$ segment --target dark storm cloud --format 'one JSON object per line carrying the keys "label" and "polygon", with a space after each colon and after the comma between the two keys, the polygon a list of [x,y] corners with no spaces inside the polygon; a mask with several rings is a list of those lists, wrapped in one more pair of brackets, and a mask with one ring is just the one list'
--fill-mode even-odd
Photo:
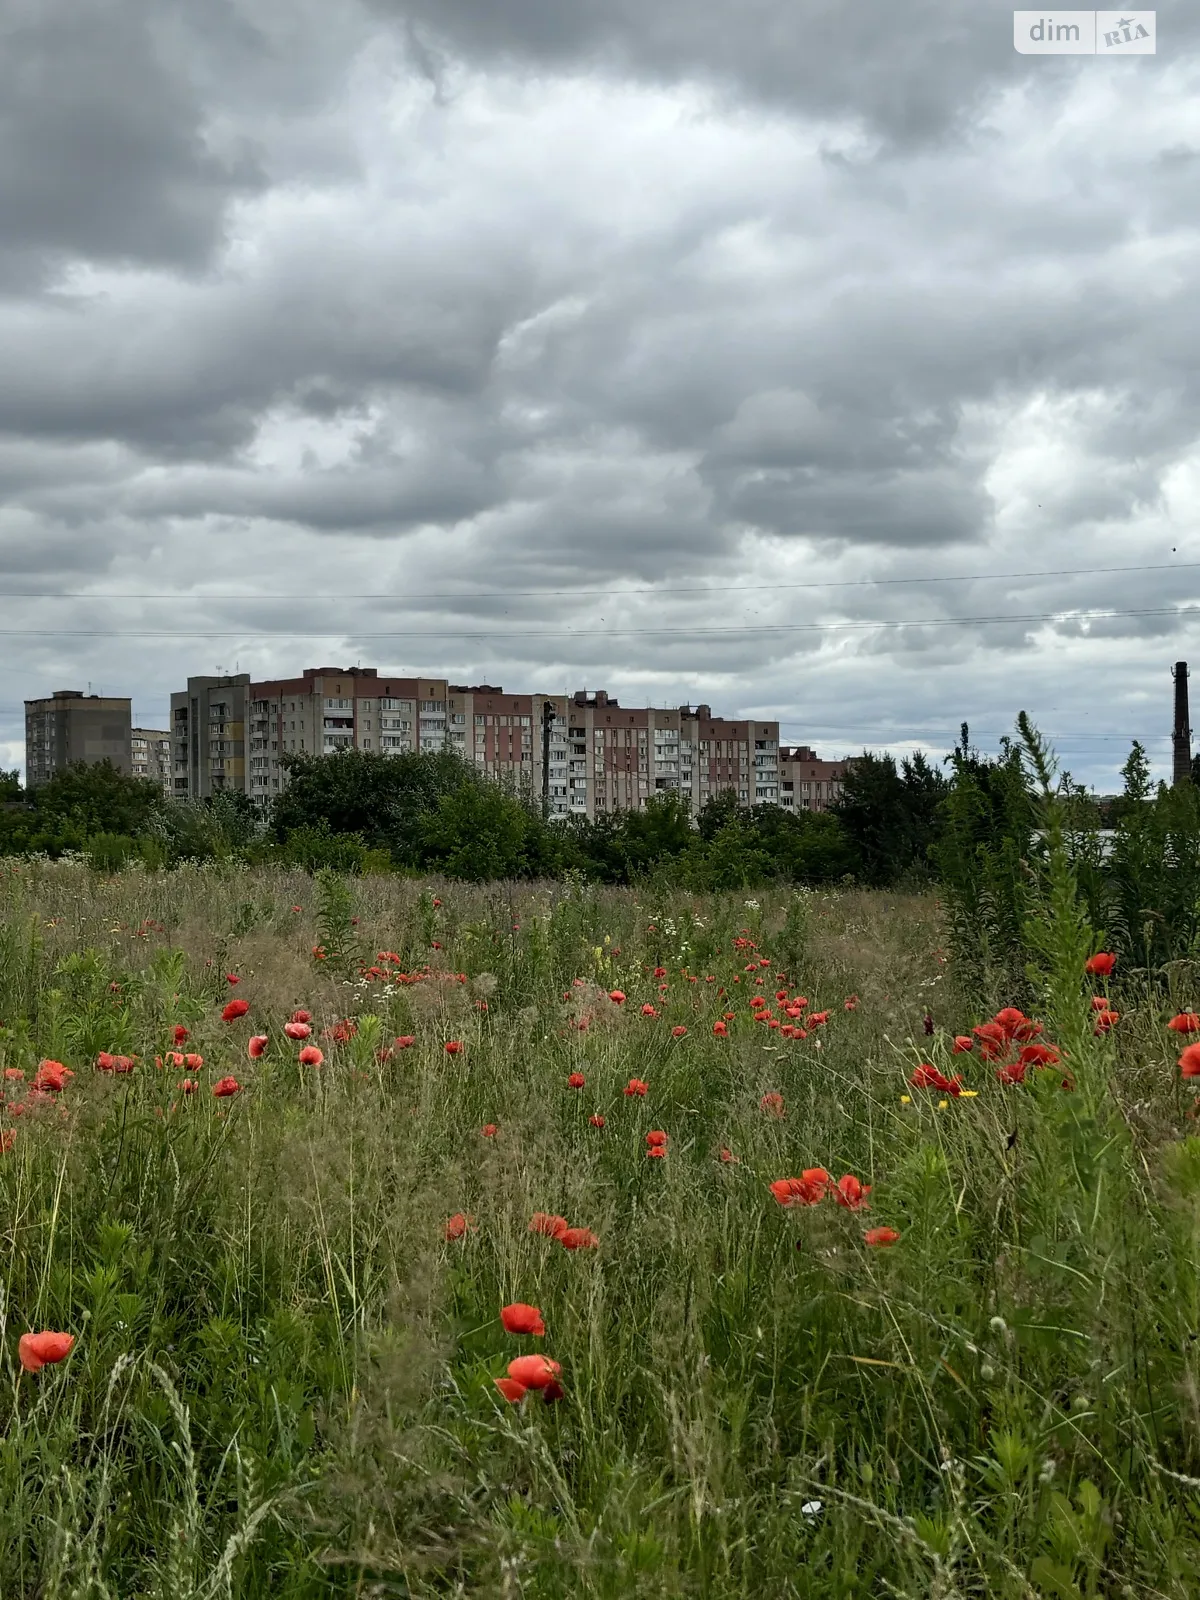
{"label": "dark storm cloud", "polygon": [[[0,638],[13,695],[99,678],[145,713],[188,673],[234,662],[263,676],[339,658],[514,687],[606,687],[628,703],[695,701],[782,718],[785,739],[949,745],[963,716],[995,733],[1025,704],[1076,738],[1117,738],[1146,722],[1193,619],[1016,620],[1200,597],[1192,573],[1101,575],[1100,566],[1200,559],[1190,535],[1199,483],[1198,141],[1187,97],[1192,14],[1160,7],[1160,58],[1106,64],[1017,57],[1006,7],[781,4],[781,0],[490,0],[159,0],[9,0],[0,53],[0,570],[11,588],[250,594],[254,601],[24,600],[8,626],[45,632]],[[907,578],[921,582],[805,591],[791,582]],[[19,757],[20,706],[0,709],[9,763]],[[956,586],[934,581],[951,571],[996,575]],[[843,621],[901,624],[876,630],[817,627]],[[1096,705],[1096,673],[1121,686]],[[1005,576],[1062,567],[1064,579]]]}
{"label": "dark storm cloud", "polygon": [[217,150],[205,138],[205,108],[182,70],[170,61],[166,38],[152,8],[111,0],[7,0],[0,35],[0,270],[13,286],[38,275],[45,265],[82,256],[92,260],[153,262],[190,270],[204,265],[220,237],[226,203],[233,195],[261,189],[265,178],[249,147]]}
{"label": "dark storm cloud", "polygon": [[[887,0],[794,0],[570,0],[369,0],[379,15],[403,18],[417,36],[478,61],[639,74],[668,82],[700,77],[730,84],[749,98],[795,107],[814,117],[858,117],[895,147],[912,148],[973,133],[972,120],[991,93],[1029,73],[1029,61],[1013,49],[1012,8],[995,1],[964,6],[956,0],[913,0],[902,6]],[[1158,8],[1160,37],[1176,47],[1196,39],[1200,21],[1194,9],[1178,0]],[[1075,58],[1038,59],[1041,83],[1054,86],[1079,68]]]}

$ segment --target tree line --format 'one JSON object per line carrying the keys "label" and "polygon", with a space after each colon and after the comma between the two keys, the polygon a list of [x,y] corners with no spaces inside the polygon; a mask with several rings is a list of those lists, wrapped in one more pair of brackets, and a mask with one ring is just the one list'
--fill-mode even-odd
{"label": "tree line", "polygon": [[100,765],[70,767],[25,795],[14,772],[0,776],[0,855],[78,852],[103,871],[135,861],[157,870],[188,860],[234,860],[356,872],[439,873],[471,881],[579,876],[613,886],[655,880],[700,890],[749,889],[775,883],[823,885],[851,882],[876,889],[939,884],[956,953],[984,988],[1016,993],[1023,981],[1026,925],[1044,851],[1045,807],[1051,803],[1063,820],[1090,923],[1148,967],[1200,952],[1200,763],[1192,781],[1173,788],[1152,784],[1145,749],[1133,744],[1120,796],[1099,800],[1056,769],[1050,797],[1035,730],[1003,741],[995,757],[976,751],[964,723],[958,743],[939,766],[919,754],[903,760],[866,751],[849,766],[840,799],[828,812],[792,812],[776,805],[746,807],[730,791],[715,795],[693,820],[686,799],[672,792],[654,795],[642,810],[548,820],[535,799],[483,774],[454,752],[390,755],[361,751],[283,757],[289,781],[264,818],[241,792],[223,792],[203,801],[167,800],[157,785]]}

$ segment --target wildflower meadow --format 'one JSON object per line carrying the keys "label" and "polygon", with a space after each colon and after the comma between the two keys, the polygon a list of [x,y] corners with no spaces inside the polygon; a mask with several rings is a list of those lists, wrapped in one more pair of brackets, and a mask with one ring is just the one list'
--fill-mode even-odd
{"label": "wildflower meadow", "polygon": [[1190,960],[1153,970],[1116,959],[1087,920],[1067,855],[1055,841],[1028,928],[1028,993],[970,990],[955,967],[937,894],[782,888],[715,894],[559,883],[515,887],[213,864],[105,875],[78,861],[9,860],[0,879],[0,1595],[80,1600],[238,1596],[1172,1596],[1200,1593],[1200,1144],[1192,1120],[1200,1070],[1200,985]]}

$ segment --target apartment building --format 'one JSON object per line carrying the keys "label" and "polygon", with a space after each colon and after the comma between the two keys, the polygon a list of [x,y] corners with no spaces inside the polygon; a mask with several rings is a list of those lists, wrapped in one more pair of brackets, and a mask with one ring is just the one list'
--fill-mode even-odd
{"label": "apartment building", "polygon": [[172,740],[170,731],[133,728],[131,732],[131,768],[133,776],[155,781],[167,797],[173,795]]}
{"label": "apartment building", "polygon": [[567,748],[568,810],[593,817],[608,811],[640,808],[653,793],[675,792],[689,800],[694,815],[716,793],[732,789],[743,805],[778,803],[778,722],[713,718],[710,705],[682,706],[676,709],[624,708],[604,691],[576,691],[568,705]]}
{"label": "apartment building", "polygon": [[[538,802],[544,793],[552,816],[596,816],[607,811],[640,808],[652,794],[671,790],[687,796],[696,814],[712,794],[731,788],[746,805],[780,802],[778,723],[713,718],[709,705],[664,710],[622,707],[603,691],[557,695],[508,693],[500,686],[381,674],[377,668],[319,667],[292,678],[251,683],[248,679],[190,679],[187,693],[171,697],[175,736],[175,793],[205,794],[221,787],[242,787],[260,807],[286,788],[285,753],[324,755],[351,748],[391,754],[449,749]],[[209,739],[197,738],[196,729],[208,730]],[[204,760],[221,763],[209,772]]]}
{"label": "apartment building", "polygon": [[250,674],[189,677],[186,690],[171,694],[172,794],[180,799],[202,799],[225,790],[246,789],[246,730],[250,685]]}
{"label": "apartment building", "polygon": [[785,808],[793,810],[825,811],[840,796],[846,771],[851,763],[850,758],[837,761],[821,760],[809,746],[784,747],[779,751],[780,802]]}
{"label": "apartment building", "polygon": [[45,783],[66,766],[76,762],[99,763],[107,760],[127,776],[131,770],[131,701],[127,698],[88,695],[76,690],[58,690],[47,698],[25,701],[26,737],[26,789]]}
{"label": "apartment building", "polygon": [[554,707],[549,770],[551,810],[567,810],[565,727],[566,696],[508,695],[499,685],[456,685],[444,679],[381,676],[377,668],[308,668],[297,678],[258,682],[250,685],[249,724],[246,751],[247,792],[262,805],[286,787],[286,772],[279,762],[285,753],[329,755],[346,748],[390,754],[454,750],[495,778],[508,778],[517,789],[537,797],[542,791],[542,709],[548,702]]}

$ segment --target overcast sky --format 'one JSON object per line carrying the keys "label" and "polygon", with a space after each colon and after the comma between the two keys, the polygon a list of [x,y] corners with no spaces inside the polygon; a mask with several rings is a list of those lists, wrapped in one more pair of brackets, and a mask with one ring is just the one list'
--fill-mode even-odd
{"label": "overcast sky", "polygon": [[132,696],[135,722],[166,727],[169,691],[220,666],[270,676],[353,662],[530,692],[604,688],[630,705],[709,701],[717,713],[779,718],[783,738],[837,756],[866,747],[946,752],[964,719],[987,749],[1028,709],[1077,778],[1109,791],[1135,736],[1168,774],[1173,661],[1200,657],[1200,8],[1160,5],[1155,57],[1027,57],[1014,51],[1011,7],[945,0],[140,0],[0,0],[0,572],[4,587],[0,762],[24,765],[22,701],[66,686]]}

